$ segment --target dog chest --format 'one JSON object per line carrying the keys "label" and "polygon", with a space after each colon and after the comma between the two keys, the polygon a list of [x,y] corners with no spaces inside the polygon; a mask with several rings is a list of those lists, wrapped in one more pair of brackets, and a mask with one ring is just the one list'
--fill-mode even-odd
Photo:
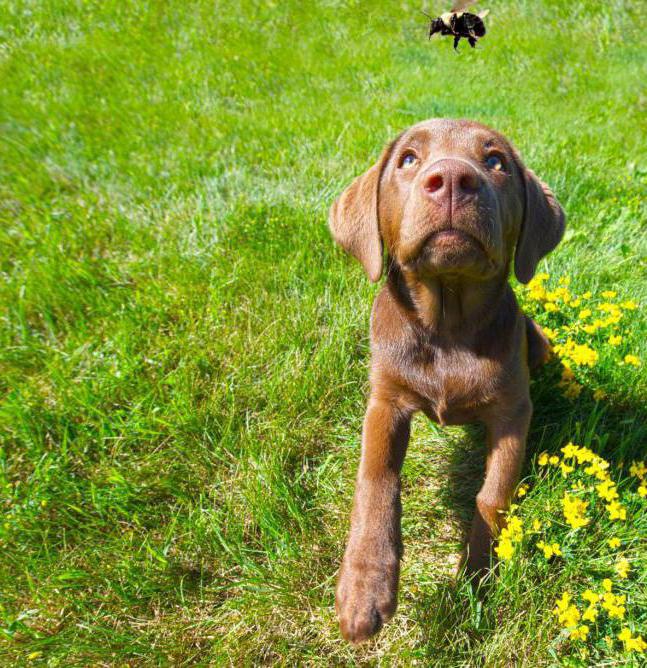
{"label": "dog chest", "polygon": [[418,346],[410,350],[404,345],[374,350],[374,358],[379,376],[386,376],[404,391],[415,408],[421,410],[442,424],[460,424],[476,420],[478,409],[492,403],[504,381],[504,367],[495,359],[477,356],[473,351],[457,348],[450,350],[429,346]]}

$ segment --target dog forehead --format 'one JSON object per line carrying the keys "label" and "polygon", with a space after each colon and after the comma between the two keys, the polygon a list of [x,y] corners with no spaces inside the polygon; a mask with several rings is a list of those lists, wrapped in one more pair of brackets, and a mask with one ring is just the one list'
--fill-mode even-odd
{"label": "dog forehead", "polygon": [[440,149],[455,149],[459,147],[467,149],[479,146],[498,145],[502,148],[509,148],[509,143],[502,135],[486,125],[471,120],[434,118],[423,121],[412,126],[403,132],[397,143],[398,147],[407,144],[422,144]]}

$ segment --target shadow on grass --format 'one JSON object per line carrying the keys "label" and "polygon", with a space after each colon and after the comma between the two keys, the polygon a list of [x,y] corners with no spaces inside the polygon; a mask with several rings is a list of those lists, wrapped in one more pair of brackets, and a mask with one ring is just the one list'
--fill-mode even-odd
{"label": "shadow on grass", "polygon": [[[534,409],[528,438],[522,478],[528,474],[531,461],[543,450],[560,455],[560,449],[569,441],[590,447],[614,466],[645,457],[647,437],[647,411],[644,404],[632,401],[615,400],[612,396],[601,401],[596,401],[591,390],[585,387],[577,399],[571,400],[564,397],[558,385],[559,369],[558,364],[551,363],[536,374],[530,386]],[[467,538],[475,508],[475,498],[483,482],[486,452],[485,431],[480,425],[466,425],[464,443],[454,449],[442,473],[446,478],[448,484],[441,486],[441,498],[445,507],[451,508],[455,519],[461,527],[463,541]]]}
{"label": "shadow on grass", "polygon": [[[558,364],[552,362],[535,373],[531,386],[534,413],[527,442],[526,457],[522,478],[530,472],[532,462],[538,453],[545,451],[561,455],[560,449],[569,441],[589,447],[609,461],[612,467],[623,464],[627,467],[633,459],[644,459],[647,440],[647,410],[643,404],[611,396],[598,402],[593,397],[593,391],[585,387],[575,401],[564,397],[559,387],[560,369]],[[443,580],[434,590],[419,595],[415,603],[415,619],[424,633],[420,645],[431,658],[437,659],[437,650],[442,647],[444,661],[459,663],[469,657],[469,665],[479,665],[477,645],[485,633],[497,624],[496,611],[482,606],[487,594],[487,585],[475,594],[465,579],[452,575]],[[486,451],[485,429],[478,425],[469,425],[464,428],[465,436],[460,445],[454,448],[439,475],[447,481],[439,487],[442,506],[451,509],[452,518],[460,528],[462,544],[466,543],[475,509],[476,496],[483,482]]]}
{"label": "shadow on grass", "polygon": [[496,621],[494,612],[484,607],[482,599],[466,580],[447,576],[435,587],[429,591],[420,593],[415,600],[414,615],[423,635],[419,644],[429,665],[453,666],[464,665],[476,666],[485,665],[484,658],[479,655],[478,646],[483,636],[493,630]]}

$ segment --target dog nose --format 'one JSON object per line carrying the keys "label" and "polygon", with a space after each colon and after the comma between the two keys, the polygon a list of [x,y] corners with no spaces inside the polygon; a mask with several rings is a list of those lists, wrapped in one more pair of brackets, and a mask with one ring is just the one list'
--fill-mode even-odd
{"label": "dog nose", "polygon": [[435,163],[429,173],[423,178],[422,185],[425,195],[437,201],[441,201],[450,198],[455,200],[473,197],[481,189],[482,179],[478,172],[468,163],[458,160],[445,159]]}

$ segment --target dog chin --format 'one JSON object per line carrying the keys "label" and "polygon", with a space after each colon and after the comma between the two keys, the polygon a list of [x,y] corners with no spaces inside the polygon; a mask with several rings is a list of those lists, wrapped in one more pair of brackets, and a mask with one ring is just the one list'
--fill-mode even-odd
{"label": "dog chin", "polygon": [[403,266],[419,276],[456,275],[461,275],[479,278],[486,278],[494,273],[494,268],[492,262],[479,242],[468,235],[460,232],[447,231],[433,235],[425,244],[416,258]]}
{"label": "dog chin", "polygon": [[484,257],[447,255],[441,255],[435,257],[426,263],[417,266],[417,274],[422,277],[461,276],[468,278],[484,280],[496,274],[491,264]]}

